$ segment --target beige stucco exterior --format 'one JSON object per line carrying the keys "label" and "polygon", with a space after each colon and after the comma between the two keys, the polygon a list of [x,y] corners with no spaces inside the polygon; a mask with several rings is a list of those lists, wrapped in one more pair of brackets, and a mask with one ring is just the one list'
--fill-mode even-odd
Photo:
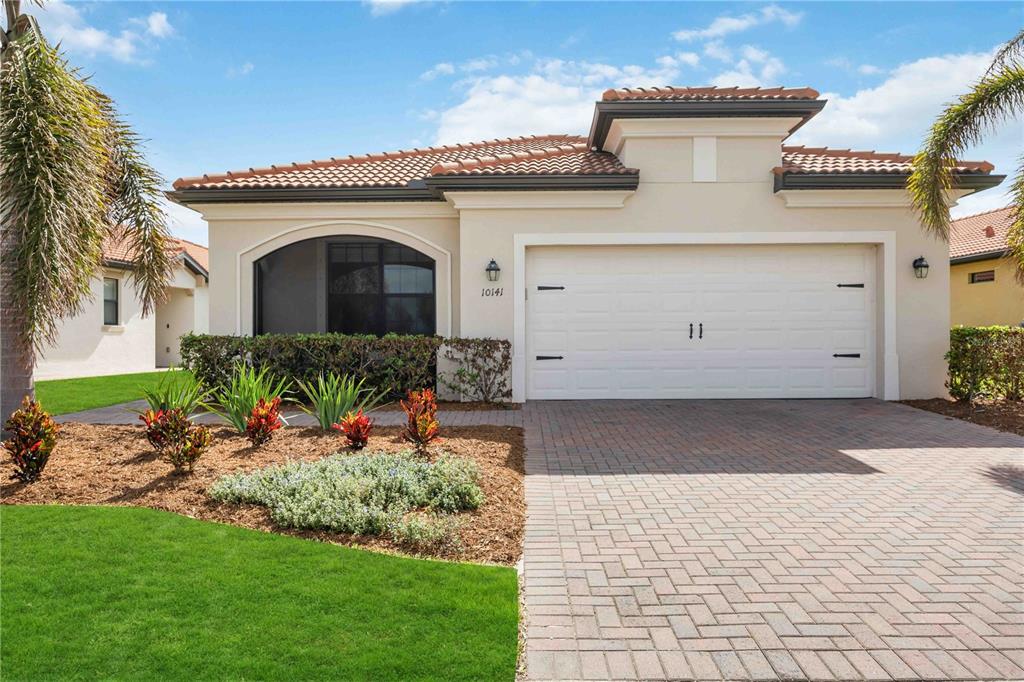
{"label": "beige stucco exterior", "polygon": [[[199,333],[208,331],[208,291],[204,277],[194,274],[180,263],[173,270],[168,299],[157,306],[156,314],[145,316],[129,271],[116,268],[103,268],[91,284],[91,294],[85,302],[81,314],[61,321],[56,343],[46,346],[38,356],[34,374],[36,379],[55,379],[146,372],[168,364],[178,356],[178,339],[180,335],[193,330]],[[116,278],[119,283],[119,325],[103,325],[103,278]],[[163,331],[158,331],[158,322],[164,326]]]}
{"label": "beige stucco exterior", "polygon": [[[950,265],[950,286],[951,324],[956,325],[979,326],[996,325],[1019,325],[1024,323],[1024,288],[1015,279],[1012,265],[1004,257]],[[970,283],[970,274],[992,270],[995,274],[995,281]]]}
{"label": "beige stucco exterior", "polygon": [[[210,326],[212,333],[251,334],[253,327],[253,261],[279,247],[314,236],[357,234],[393,239],[430,255],[436,262],[438,333],[512,339],[517,360],[514,373],[515,397],[521,400],[525,255],[532,244],[709,244],[834,243],[872,244],[877,256],[877,396],[889,399],[925,398],[943,395],[950,314],[948,269],[934,266],[926,279],[916,279],[910,263],[921,254],[935,265],[947,261],[948,246],[922,233],[903,190],[774,190],[772,168],[780,164],[782,140],[795,122],[787,119],[615,120],[604,149],[617,153],[625,165],[641,170],[637,191],[448,191],[445,202],[190,204],[210,222]],[[503,268],[498,284],[488,283],[483,269],[492,257]],[[500,286],[501,296],[484,292]]]}

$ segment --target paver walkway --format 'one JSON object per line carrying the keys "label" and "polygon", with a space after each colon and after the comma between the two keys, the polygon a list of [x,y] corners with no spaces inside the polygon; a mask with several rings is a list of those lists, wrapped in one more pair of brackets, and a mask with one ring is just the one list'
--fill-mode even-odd
{"label": "paver walkway", "polygon": [[1021,544],[1024,537],[1024,438],[894,404],[871,400],[798,401],[552,402],[525,405],[528,515],[524,556],[527,677],[534,679],[811,679],[815,680],[1024,679],[1024,623]]}

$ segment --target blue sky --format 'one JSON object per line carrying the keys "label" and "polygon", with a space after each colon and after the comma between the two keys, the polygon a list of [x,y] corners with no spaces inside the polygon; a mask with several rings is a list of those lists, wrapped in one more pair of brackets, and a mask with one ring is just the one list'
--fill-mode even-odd
{"label": "blue sky", "polygon": [[[148,141],[148,157],[169,182],[182,176],[310,159],[523,134],[586,133],[594,101],[605,88],[629,85],[810,85],[830,100],[823,113],[797,133],[794,143],[913,153],[941,105],[960,93],[986,69],[992,50],[1024,25],[1024,5],[1018,2],[855,3],[417,2],[53,2],[36,12],[49,39],[61,41],[70,60],[116,101],[123,114]],[[992,160],[999,172],[1012,173],[1015,158],[1024,148],[1024,127],[1015,120],[967,156]],[[172,229],[181,236],[206,243],[206,226],[193,211],[169,205]],[[1002,187],[963,201],[957,214],[986,210],[1006,203]]]}

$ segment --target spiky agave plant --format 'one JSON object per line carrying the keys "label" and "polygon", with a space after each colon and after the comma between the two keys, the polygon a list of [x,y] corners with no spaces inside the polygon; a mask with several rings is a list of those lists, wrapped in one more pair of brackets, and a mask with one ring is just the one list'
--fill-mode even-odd
{"label": "spiky agave plant", "polygon": [[0,254],[0,304],[1,308],[0,357],[5,370],[0,395],[0,414],[6,415],[24,396],[33,394],[32,373],[36,351],[56,338],[61,319],[80,313],[90,294],[90,280],[99,273],[103,239],[121,240],[126,246],[132,262],[131,278],[140,297],[144,315],[151,313],[162,298],[172,264],[166,227],[159,201],[162,178],[143,160],[139,138],[118,115],[112,102],[66,62],[57,49],[48,44],[31,17],[22,13],[19,0],[3,0],[7,21],[0,50]]}
{"label": "spiky agave plant", "polygon": [[[953,171],[957,157],[1000,124],[1024,113],[1024,32],[1023,30],[997,52],[989,69],[970,91],[948,107],[934,123],[921,150],[915,157],[908,186],[914,206],[927,230],[939,237],[948,240],[950,219],[947,193],[953,186]],[[1018,280],[1024,285],[1024,156],[1022,154],[1016,176],[1011,186],[1013,221],[1008,236],[1009,257],[1013,262]]]}

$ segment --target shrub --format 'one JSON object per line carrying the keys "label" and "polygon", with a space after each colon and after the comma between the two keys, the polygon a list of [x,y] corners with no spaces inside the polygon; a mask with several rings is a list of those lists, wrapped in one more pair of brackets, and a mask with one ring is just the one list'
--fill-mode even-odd
{"label": "shrub", "polygon": [[314,382],[297,381],[299,386],[311,404],[312,409],[301,407],[304,411],[316,418],[322,429],[329,429],[339,422],[343,416],[355,411],[368,411],[380,403],[381,397],[379,393],[364,386],[365,378],[358,381],[353,377],[330,373],[326,375],[319,374]]}
{"label": "shrub", "polygon": [[154,449],[171,463],[176,470],[186,469],[192,472],[194,463],[200,458],[212,441],[212,434],[206,426],[195,424],[182,409],[173,408],[168,410],[148,410],[139,417],[145,424],[147,439]]}
{"label": "shrub", "polygon": [[343,432],[350,446],[354,449],[359,450],[366,446],[373,426],[373,421],[360,410],[357,413],[349,412],[342,418],[340,422],[333,425],[332,428]]}
{"label": "shrub", "polygon": [[15,469],[12,478],[26,482],[32,482],[39,479],[57,442],[59,427],[49,414],[43,410],[40,404],[26,396],[20,408],[11,414],[4,427],[10,434],[3,444],[12,457]]}
{"label": "shrub", "polygon": [[261,397],[252,411],[247,423],[245,431],[247,436],[254,447],[259,447],[270,440],[274,432],[282,426],[283,422],[280,413],[281,397],[276,397],[269,401]]}
{"label": "shrub", "polygon": [[437,553],[448,550],[455,551],[461,548],[461,539],[459,534],[462,524],[460,518],[450,515],[431,513],[425,514],[413,513],[391,525],[390,534],[393,541],[414,552],[426,552]]}
{"label": "shrub", "polygon": [[275,379],[266,366],[259,370],[239,362],[235,364],[228,386],[212,391],[212,399],[219,404],[219,408],[211,407],[213,411],[225,419],[240,433],[246,434],[249,420],[260,400],[272,401],[277,398],[283,398],[287,392],[290,384],[286,379]]}
{"label": "shrub", "polygon": [[979,398],[1019,400],[1024,396],[1024,328],[1001,326],[983,327],[955,327],[951,330],[950,349],[946,356],[950,368],[946,384],[951,396],[958,400],[971,402]]}
{"label": "shrub", "polygon": [[478,471],[473,463],[427,463],[407,452],[395,454],[333,456],[311,462],[293,461],[252,472],[228,475],[218,480],[210,489],[210,497],[223,502],[259,504],[268,508],[275,523],[286,528],[326,530],[357,535],[385,535],[400,524],[410,512],[427,509],[440,513],[461,511],[477,508],[484,499],[477,485]]}
{"label": "shrub", "polygon": [[161,379],[157,386],[152,388],[144,387],[142,391],[150,411],[154,413],[174,409],[178,409],[184,412],[186,416],[192,416],[208,400],[210,392],[206,389],[201,381],[197,380],[190,374],[186,372],[172,372],[168,371]]}
{"label": "shrub", "polygon": [[406,399],[401,404],[406,415],[407,423],[402,435],[406,441],[414,443],[418,449],[422,450],[439,435],[440,425],[436,418],[437,407],[435,393],[430,389],[423,389],[419,391],[409,391]]}
{"label": "shrub", "polygon": [[167,411],[160,409],[156,410],[150,409],[141,414],[139,419],[144,422],[146,438],[150,445],[158,452],[162,452],[167,443]]}
{"label": "shrub", "polygon": [[181,341],[182,365],[208,386],[223,388],[230,385],[234,365],[239,362],[253,366],[266,367],[273,376],[292,381],[314,382],[319,375],[333,373],[365,380],[365,385],[387,397],[404,395],[407,390],[425,386],[433,386],[437,351],[443,339],[436,336],[388,335],[382,336],[329,334],[265,334],[251,337],[237,336],[185,335]]}
{"label": "shrub", "polygon": [[497,339],[454,338],[445,340],[443,348],[443,357],[457,367],[453,372],[441,374],[438,379],[446,387],[462,396],[488,403],[505,402],[511,399],[510,375],[512,358],[510,341]]}

